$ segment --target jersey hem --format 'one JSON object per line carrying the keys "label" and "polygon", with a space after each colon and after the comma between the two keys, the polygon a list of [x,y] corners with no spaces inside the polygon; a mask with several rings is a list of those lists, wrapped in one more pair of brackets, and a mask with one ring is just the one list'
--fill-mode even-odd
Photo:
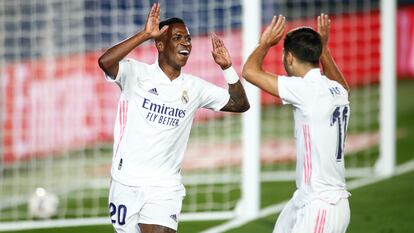
{"label": "jersey hem", "polygon": [[119,178],[112,174],[111,179],[123,185],[128,186],[136,187],[143,186],[149,186],[168,187],[173,186],[182,185],[182,181],[181,178],[171,179],[164,179],[160,180],[152,179],[132,179],[136,181],[132,182],[129,182],[123,179]]}

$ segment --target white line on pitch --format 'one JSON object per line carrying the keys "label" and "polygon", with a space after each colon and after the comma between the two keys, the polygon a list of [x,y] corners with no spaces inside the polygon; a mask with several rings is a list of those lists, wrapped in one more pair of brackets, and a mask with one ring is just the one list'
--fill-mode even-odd
{"label": "white line on pitch", "polygon": [[[235,219],[217,226],[213,227],[200,233],[221,233],[229,230],[235,228],[239,227],[251,221],[256,220],[254,219]],[[368,177],[354,180],[347,182],[347,186],[349,190],[355,189],[385,180],[394,176],[386,176],[382,177],[375,176],[373,177]],[[272,214],[276,214],[280,212],[283,208],[287,201],[283,201],[285,202],[278,203],[274,205],[269,206],[261,210],[258,217],[255,219],[261,218],[268,216]],[[407,162],[396,167],[395,173],[394,177],[414,170],[414,160],[410,160],[412,161]]]}

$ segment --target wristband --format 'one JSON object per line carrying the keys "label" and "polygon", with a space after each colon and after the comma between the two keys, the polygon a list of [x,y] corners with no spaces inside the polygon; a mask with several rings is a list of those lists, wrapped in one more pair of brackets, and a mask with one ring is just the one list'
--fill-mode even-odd
{"label": "wristband", "polygon": [[230,67],[224,70],[223,69],[224,76],[226,80],[227,83],[230,84],[234,84],[239,81],[239,77],[237,73],[233,67],[234,66],[230,66]]}

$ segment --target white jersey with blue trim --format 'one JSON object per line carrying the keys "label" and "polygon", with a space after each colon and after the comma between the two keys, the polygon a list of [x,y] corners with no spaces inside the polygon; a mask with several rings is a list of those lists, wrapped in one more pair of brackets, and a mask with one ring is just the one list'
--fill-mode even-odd
{"label": "white jersey with blue trim", "polygon": [[295,128],[295,138],[297,158],[296,171],[296,182],[297,190],[294,194],[293,199],[295,205],[299,207],[316,198],[335,204],[342,198],[347,198],[350,194],[346,191],[344,157],[344,143],[350,114],[350,110],[347,90],[342,87],[338,82],[330,80],[325,76],[321,74],[320,69],[312,69],[303,78],[297,77],[289,77],[279,76],[278,81],[278,90],[283,103],[293,105],[294,120]]}
{"label": "white jersey with blue trim", "polygon": [[116,82],[121,87],[121,95],[119,101],[114,131],[113,159],[111,173],[113,179],[125,185],[134,186],[150,185],[155,186],[172,186],[181,184],[181,178],[180,169],[196,110],[200,108],[205,108],[218,111],[227,104],[230,97],[227,90],[192,75],[181,73],[179,77],[171,81],[160,68],[157,62],[150,65],[131,59],[123,59],[119,64],[119,70],[115,79],[105,76],[108,81]]}

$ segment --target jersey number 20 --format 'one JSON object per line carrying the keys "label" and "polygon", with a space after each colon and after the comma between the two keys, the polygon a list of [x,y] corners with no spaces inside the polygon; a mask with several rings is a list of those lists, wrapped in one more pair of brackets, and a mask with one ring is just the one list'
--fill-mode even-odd
{"label": "jersey number 20", "polygon": [[333,127],[338,126],[337,147],[336,159],[339,163],[343,157],[344,151],[344,144],[346,136],[347,127],[348,119],[348,115],[349,111],[348,106],[340,106],[336,107],[332,114],[331,121],[330,125]]}
{"label": "jersey number 20", "polygon": [[[118,223],[119,225],[123,225],[127,222],[124,221],[126,220],[127,208],[125,205],[121,204],[117,208],[115,204],[111,202],[109,205],[111,222],[114,224]],[[114,220],[113,217],[114,215],[117,215]]]}

